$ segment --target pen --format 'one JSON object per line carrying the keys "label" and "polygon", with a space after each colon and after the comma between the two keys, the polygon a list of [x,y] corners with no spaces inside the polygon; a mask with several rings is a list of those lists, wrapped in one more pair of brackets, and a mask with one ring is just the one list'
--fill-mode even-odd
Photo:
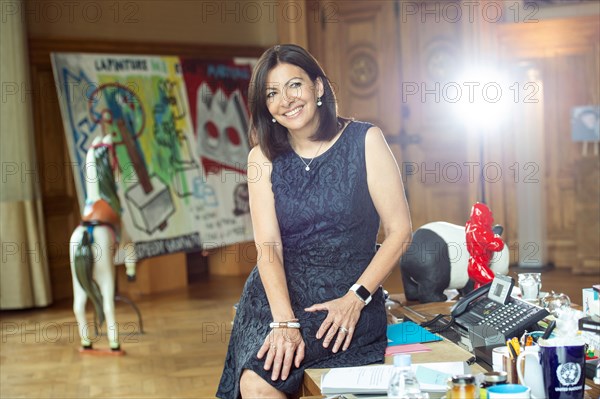
{"label": "pen", "polygon": [[512,338],[511,342],[517,356],[520,354],[520,346],[518,338],[514,337],[515,338]]}
{"label": "pen", "polygon": [[514,348],[513,347],[511,340],[507,340],[506,344],[509,350],[509,351],[511,358],[511,359],[515,359],[519,356],[516,353]]}
{"label": "pen", "polygon": [[522,347],[526,346],[527,332],[527,330],[526,329],[520,339],[520,343],[521,347]]}
{"label": "pen", "polygon": [[554,320],[553,319],[547,327],[544,333],[541,338],[542,339],[548,339],[550,336],[556,325],[556,321]]}

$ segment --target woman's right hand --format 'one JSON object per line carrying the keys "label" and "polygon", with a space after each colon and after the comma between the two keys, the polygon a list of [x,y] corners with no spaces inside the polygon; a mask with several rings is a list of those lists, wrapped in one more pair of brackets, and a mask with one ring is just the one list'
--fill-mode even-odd
{"label": "woman's right hand", "polygon": [[295,367],[299,367],[305,355],[305,344],[299,329],[293,328],[273,328],[267,336],[257,355],[260,360],[266,355],[264,370],[272,370],[271,380],[276,381],[280,376],[282,380],[286,380],[289,375],[293,363]]}

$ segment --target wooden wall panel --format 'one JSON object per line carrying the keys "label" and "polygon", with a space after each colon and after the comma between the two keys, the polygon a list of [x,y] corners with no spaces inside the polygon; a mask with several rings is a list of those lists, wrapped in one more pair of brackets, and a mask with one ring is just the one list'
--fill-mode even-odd
{"label": "wooden wall panel", "polygon": [[73,2],[64,1],[48,2],[48,0],[26,0],[23,7],[6,8],[7,12],[17,8],[18,16],[27,20],[28,31],[31,38],[40,39],[65,39],[112,42],[117,41],[124,41],[146,43],[189,43],[193,45],[204,44],[230,46],[270,46],[278,41],[277,22],[280,18],[294,22],[299,19],[294,13],[297,8],[280,2],[264,1],[204,1],[176,0],[161,1],[151,0],[119,1],[80,0]]}
{"label": "wooden wall panel", "polygon": [[600,205],[600,159],[597,155],[580,158],[576,163],[576,170],[579,171],[576,181],[576,194],[578,199],[575,210],[575,217],[578,222],[577,228],[575,234],[578,249],[577,256],[578,263],[573,271],[577,272],[594,274],[597,284],[600,273],[600,258],[598,254],[600,245]]}

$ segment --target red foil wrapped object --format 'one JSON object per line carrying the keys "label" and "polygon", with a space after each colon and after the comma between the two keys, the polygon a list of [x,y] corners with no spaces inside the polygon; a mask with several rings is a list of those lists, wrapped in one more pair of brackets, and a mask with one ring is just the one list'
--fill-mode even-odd
{"label": "red foil wrapped object", "polygon": [[470,255],[468,266],[468,272],[469,276],[475,283],[475,289],[492,281],[494,277],[494,272],[489,268],[489,264],[494,252],[502,251],[504,247],[504,243],[500,236],[494,233],[492,229],[493,223],[492,211],[483,203],[476,203],[472,208],[470,217],[465,226],[467,249]]}

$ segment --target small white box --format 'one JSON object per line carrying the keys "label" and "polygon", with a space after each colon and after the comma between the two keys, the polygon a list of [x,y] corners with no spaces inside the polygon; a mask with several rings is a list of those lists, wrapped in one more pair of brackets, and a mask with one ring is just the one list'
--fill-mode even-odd
{"label": "small white box", "polygon": [[582,302],[583,312],[587,315],[591,315],[600,316],[600,293],[592,288],[586,288],[582,290],[582,295],[583,299]]}

